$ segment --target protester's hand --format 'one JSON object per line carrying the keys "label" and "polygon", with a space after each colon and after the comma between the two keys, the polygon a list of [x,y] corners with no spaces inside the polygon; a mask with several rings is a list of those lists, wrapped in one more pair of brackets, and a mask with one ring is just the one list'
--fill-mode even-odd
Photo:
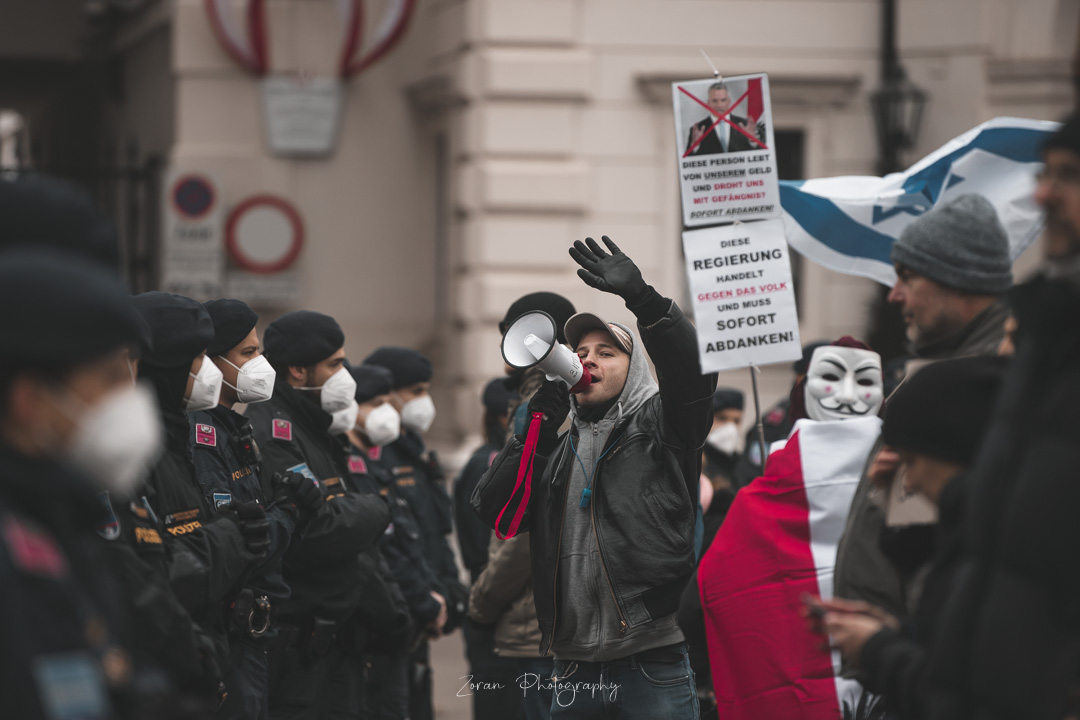
{"label": "protester's hand", "polygon": [[256,502],[234,503],[222,507],[238,525],[248,551],[253,555],[262,556],[267,553],[271,545],[269,524],[264,508]]}
{"label": "protester's hand", "polygon": [[883,446],[871,464],[868,474],[874,485],[885,489],[890,486],[901,463],[899,454],[888,446]]}
{"label": "protester's hand", "polygon": [[642,297],[649,289],[635,263],[627,256],[606,236],[601,237],[611,254],[607,254],[592,238],[586,238],[586,242],[576,241],[569,251],[570,255],[582,267],[576,272],[585,283],[599,290],[619,295],[630,305],[636,299]]}
{"label": "protester's hand", "polygon": [[448,617],[448,609],[446,599],[439,593],[432,591],[430,593],[438,602],[440,606],[440,610],[437,616],[427,627],[429,635],[436,638],[441,636],[442,630],[446,624]]}
{"label": "protester's hand", "polygon": [[545,380],[529,402],[527,410],[530,416],[538,411],[544,415],[544,427],[556,430],[561,427],[570,411],[570,397],[566,384],[559,380]]}
{"label": "protester's hand", "polygon": [[851,664],[857,666],[860,660],[861,652],[866,642],[874,635],[885,627],[881,621],[871,616],[859,613],[833,612],[826,612],[823,618],[823,623],[825,630],[832,640],[833,644]]}
{"label": "protester's hand", "polygon": [[866,615],[880,621],[883,626],[895,629],[899,628],[900,624],[897,618],[881,608],[864,601],[847,599],[836,597],[829,600],[824,600],[807,595],[802,598],[805,605],[803,616],[822,616],[828,612]]}

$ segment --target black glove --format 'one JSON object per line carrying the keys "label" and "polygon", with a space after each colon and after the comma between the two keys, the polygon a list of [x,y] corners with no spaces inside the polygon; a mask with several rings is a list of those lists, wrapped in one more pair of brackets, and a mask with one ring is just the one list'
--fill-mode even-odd
{"label": "black glove", "polygon": [[270,548],[270,529],[264,508],[256,502],[238,503],[234,502],[222,507],[218,513],[229,515],[239,527],[248,551],[257,556],[264,556]]}
{"label": "black glove", "polygon": [[544,417],[542,429],[548,428],[555,432],[561,427],[570,411],[570,396],[566,384],[560,380],[545,380],[529,401],[527,411],[530,416],[537,412],[543,413]]}
{"label": "black glove", "polygon": [[635,304],[647,295],[652,288],[643,279],[638,267],[606,236],[601,237],[611,253],[609,256],[592,238],[586,238],[585,244],[577,240],[569,250],[569,254],[582,268],[576,272],[585,283],[599,290],[619,295],[629,305]]}
{"label": "black glove", "polygon": [[291,472],[273,474],[271,480],[274,496],[273,504],[294,514],[298,521],[305,522],[317,513],[325,503],[323,495],[319,485],[301,473]]}

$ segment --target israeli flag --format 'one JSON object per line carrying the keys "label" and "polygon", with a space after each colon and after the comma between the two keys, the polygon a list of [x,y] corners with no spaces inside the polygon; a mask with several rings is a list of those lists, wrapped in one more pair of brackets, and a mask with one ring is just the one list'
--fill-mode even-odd
{"label": "israeli flag", "polygon": [[1035,240],[1042,228],[1042,213],[1034,201],[1035,177],[1042,165],[1041,145],[1060,128],[1060,123],[1016,118],[995,118],[950,141],[906,171],[882,177],[852,176],[781,182],[780,193],[786,237],[790,245],[802,255],[834,271],[870,278],[891,287],[897,278],[889,256],[893,243],[909,223],[937,204],[968,192],[983,195],[993,204],[1009,236],[1011,256],[1014,260]]}

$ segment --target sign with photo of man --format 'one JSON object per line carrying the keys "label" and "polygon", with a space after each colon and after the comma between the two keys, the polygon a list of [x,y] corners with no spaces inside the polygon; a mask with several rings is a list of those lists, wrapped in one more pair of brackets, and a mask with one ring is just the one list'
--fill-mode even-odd
{"label": "sign with photo of man", "polygon": [[781,212],[767,74],[760,74],[677,83],[672,86],[678,144],[680,183],[682,189],[684,226],[689,227],[778,217]]}

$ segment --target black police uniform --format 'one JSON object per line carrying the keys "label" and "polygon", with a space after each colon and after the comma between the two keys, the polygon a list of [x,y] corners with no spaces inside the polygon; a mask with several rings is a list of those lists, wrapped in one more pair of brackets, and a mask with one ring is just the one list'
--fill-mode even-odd
{"label": "black police uniform", "polygon": [[111,578],[102,565],[98,544],[92,541],[95,527],[102,522],[104,511],[91,485],[48,460],[33,460],[0,445],[0,588],[0,701],[3,715],[28,720],[63,717],[111,718],[117,710],[106,656],[117,653],[107,612],[116,604],[109,596]]}
{"label": "black police uniform", "polygon": [[292,594],[278,612],[280,633],[270,649],[271,718],[315,717],[322,712],[354,712],[360,705],[362,671],[354,647],[357,628],[350,624],[365,589],[363,579],[370,574],[370,559],[362,561],[360,553],[376,544],[390,521],[387,504],[376,497],[355,492],[349,483],[344,448],[328,434],[332,419],[314,399],[289,386],[279,374],[271,400],[246,407],[262,454],[262,471],[269,477],[274,473],[297,472],[319,482],[328,503],[309,522],[287,554],[282,568]]}
{"label": "black police uniform", "polygon": [[[418,631],[436,619],[440,611],[440,603],[430,594],[441,586],[428,566],[424,555],[420,527],[409,505],[400,495],[389,471],[374,462],[367,451],[349,443],[347,462],[350,479],[359,492],[379,495],[388,501],[391,521],[379,545],[390,575],[397,584]],[[396,646],[370,658],[366,697],[366,716],[375,720],[396,720],[408,716],[408,659],[412,636],[407,636]]]}
{"label": "black police uniform", "polygon": [[269,484],[260,472],[258,451],[249,419],[220,404],[211,410],[189,413],[191,427],[190,440],[197,478],[205,498],[214,510],[232,502],[256,502],[265,507],[270,530],[270,546],[267,557],[250,570],[233,596],[226,621],[230,638],[229,663],[226,678],[228,697],[216,715],[220,718],[265,718],[269,693],[266,647],[276,632],[271,623],[276,610],[289,596],[289,589],[282,576],[281,562],[297,527],[294,515],[278,507],[269,507],[272,494]]}
{"label": "black police uniform", "polygon": [[[398,440],[381,450],[377,462],[391,473],[399,495],[406,500],[420,524],[423,539],[424,553],[429,566],[439,582],[438,592],[445,598],[448,605],[448,620],[443,632],[448,632],[461,623],[468,598],[467,591],[458,578],[458,568],[447,538],[453,529],[451,503],[444,481],[441,469],[430,456],[424,457],[424,442],[416,432],[406,430]],[[414,666],[410,675],[410,717],[414,720],[429,720],[432,715],[432,686],[429,643],[425,641],[419,645],[410,658]]]}

